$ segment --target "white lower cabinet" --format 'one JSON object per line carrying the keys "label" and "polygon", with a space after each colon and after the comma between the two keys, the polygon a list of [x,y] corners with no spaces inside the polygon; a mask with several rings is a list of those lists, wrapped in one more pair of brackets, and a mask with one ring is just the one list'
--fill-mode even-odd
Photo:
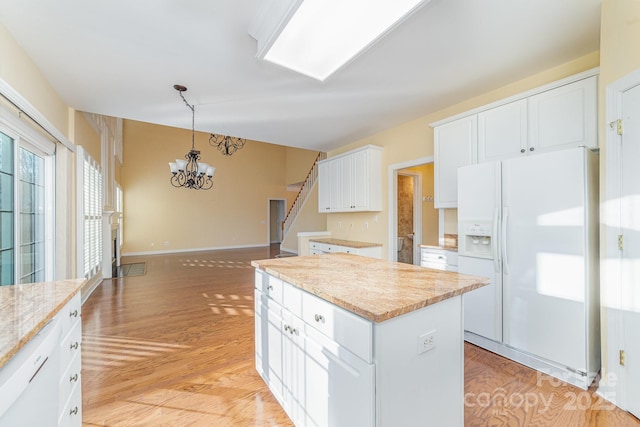
{"label": "white lower cabinet", "polygon": [[59,412],[58,421],[58,427],[78,427],[82,425],[81,365],[81,306],[80,293],[78,293],[64,307],[57,316],[62,330],[62,340],[59,348],[60,354],[60,377],[58,391]]}
{"label": "white lower cabinet", "polygon": [[[301,426],[371,426],[374,414],[373,390],[374,366],[359,358],[337,343],[316,330],[271,298],[256,289],[255,293],[256,357],[256,368],[267,383],[273,394],[295,424]],[[353,396],[363,397],[354,401]],[[293,288],[291,285],[284,283],[285,287]]]}
{"label": "white lower cabinet", "polygon": [[[380,323],[374,323],[263,272],[256,270],[255,309],[255,346],[256,368],[280,404],[296,426],[338,427],[450,426],[463,426],[462,302],[459,296]],[[432,336],[436,344],[434,348],[426,351],[419,348],[426,334]],[[265,285],[276,290],[281,283],[282,292],[264,293]]]}

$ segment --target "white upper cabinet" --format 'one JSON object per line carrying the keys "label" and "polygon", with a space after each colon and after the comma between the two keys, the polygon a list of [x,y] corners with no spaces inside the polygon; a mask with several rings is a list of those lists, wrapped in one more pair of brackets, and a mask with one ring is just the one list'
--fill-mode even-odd
{"label": "white upper cabinet", "polygon": [[593,149],[597,147],[597,70],[592,70],[461,114],[434,124],[435,188],[435,208],[457,208],[457,168],[468,164],[488,162],[581,146]]}
{"label": "white upper cabinet", "polygon": [[529,146],[537,152],[544,152],[580,146],[592,148],[597,148],[597,77],[593,76],[570,84],[540,93],[529,98]]}
{"label": "white upper cabinet", "polygon": [[455,208],[457,204],[457,167],[477,163],[477,115],[473,115],[434,128],[434,141],[435,157],[434,174],[435,187],[434,204],[435,208]]}
{"label": "white upper cabinet", "polygon": [[526,154],[529,149],[527,142],[527,99],[512,102],[483,112],[478,114],[478,162],[495,161]]}
{"label": "white upper cabinet", "polygon": [[381,148],[369,145],[319,162],[319,177],[318,181],[319,189],[319,213],[345,212],[374,211],[381,211]]}

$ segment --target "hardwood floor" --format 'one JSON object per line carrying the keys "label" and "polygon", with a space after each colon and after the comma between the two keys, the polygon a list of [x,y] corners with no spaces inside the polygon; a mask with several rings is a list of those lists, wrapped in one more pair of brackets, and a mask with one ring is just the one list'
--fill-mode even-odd
{"label": "hardwood floor", "polygon": [[[292,425],[255,370],[253,352],[253,270],[249,260],[274,257],[278,252],[266,247],[248,249],[126,258],[123,263],[146,262],[146,275],[105,280],[83,306],[83,352],[82,356],[83,426],[288,426]],[[539,374],[534,371],[466,343],[465,348],[465,426],[640,426],[637,419],[595,396],[592,390],[586,392]]]}

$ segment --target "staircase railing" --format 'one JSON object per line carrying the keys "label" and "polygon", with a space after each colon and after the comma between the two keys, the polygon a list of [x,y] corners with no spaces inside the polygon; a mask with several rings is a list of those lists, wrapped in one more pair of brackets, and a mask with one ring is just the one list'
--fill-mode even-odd
{"label": "staircase railing", "polygon": [[282,239],[284,239],[298,214],[315,183],[318,176],[318,162],[327,158],[326,153],[320,152],[316,158],[302,186],[297,195],[282,224]]}

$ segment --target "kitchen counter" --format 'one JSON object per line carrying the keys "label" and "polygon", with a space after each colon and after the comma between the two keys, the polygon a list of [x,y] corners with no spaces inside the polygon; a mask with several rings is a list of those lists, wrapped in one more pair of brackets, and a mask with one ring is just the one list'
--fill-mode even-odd
{"label": "kitchen counter", "polygon": [[488,284],[488,279],[343,253],[331,253],[306,256],[254,261],[255,273],[255,352],[256,369],[295,425],[346,425],[354,427],[383,427],[424,425],[462,427],[464,423],[463,312],[462,294]]}
{"label": "kitchen counter", "polygon": [[349,254],[337,253],[331,254],[252,261],[254,267],[373,322],[382,322],[459,295],[489,284],[488,279],[381,260]]}
{"label": "kitchen counter", "polygon": [[445,234],[444,241],[442,245],[420,245],[421,248],[440,249],[457,252],[458,250],[458,234]]}
{"label": "kitchen counter", "polygon": [[0,369],[4,366],[9,360],[51,320],[60,309],[77,294],[85,283],[85,279],[66,280],[0,287],[0,328]]}
{"label": "kitchen counter", "polygon": [[383,245],[380,243],[363,242],[331,238],[312,238],[308,240],[311,242],[326,243],[324,244],[336,245],[355,248],[361,248],[380,247]]}

